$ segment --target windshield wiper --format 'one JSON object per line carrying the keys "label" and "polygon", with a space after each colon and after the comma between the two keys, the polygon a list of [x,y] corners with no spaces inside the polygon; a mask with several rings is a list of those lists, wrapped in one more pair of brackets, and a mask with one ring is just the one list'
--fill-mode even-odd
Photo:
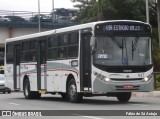
{"label": "windshield wiper", "polygon": [[122,45],[121,45],[117,42],[115,38],[111,38],[114,43],[115,43],[118,48],[122,49],[123,47],[123,37],[122,40]]}
{"label": "windshield wiper", "polygon": [[136,49],[137,46],[138,52],[139,55],[139,50],[137,44],[138,46],[139,38],[137,36],[134,41],[133,39],[132,42],[132,62],[134,57],[134,52]]}
{"label": "windshield wiper", "polygon": [[132,60],[133,62],[134,52],[135,48],[134,50],[133,39],[132,41]]}

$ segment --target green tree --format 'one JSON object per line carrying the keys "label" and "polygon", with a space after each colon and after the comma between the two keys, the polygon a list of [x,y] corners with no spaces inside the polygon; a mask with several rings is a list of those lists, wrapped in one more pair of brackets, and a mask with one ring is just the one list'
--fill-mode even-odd
{"label": "green tree", "polygon": [[[103,12],[103,20],[118,20],[122,19],[127,20],[136,20],[146,22],[146,5],[145,0],[101,0],[101,5],[97,5],[99,4],[95,1],[97,0],[88,0],[86,3],[86,0],[75,0],[73,1],[78,3],[76,7],[79,5],[81,9],[78,15],[78,19],[79,23],[84,23],[96,21],[98,20],[98,7],[101,7],[101,9]],[[157,6],[156,0],[149,0],[149,4],[150,22],[151,26],[152,24],[153,30],[152,36],[153,42],[153,58],[155,66],[155,70],[160,70],[160,47],[159,49],[160,44],[159,40],[158,41],[157,18],[157,9],[158,11],[158,15],[159,15],[158,19],[159,27],[159,38],[160,40],[160,0],[158,0],[158,4]]]}
{"label": "green tree", "polygon": [[157,10],[158,22],[158,33],[159,35],[158,34],[159,44],[159,48],[160,46],[160,0],[157,0]]}
{"label": "green tree", "polygon": [[[99,5],[98,7],[98,2],[95,1],[97,0],[74,0],[74,2],[76,2],[80,3],[74,6],[77,7],[81,6],[80,12],[79,12],[78,16],[78,20],[80,23],[84,23],[88,22],[97,21],[98,19],[98,8],[102,10],[103,15],[103,19],[101,20],[116,20],[120,19],[133,20],[146,21],[146,15],[145,0],[101,0],[101,6]],[[153,24],[154,26],[158,25],[156,24],[157,18],[157,14],[156,5],[154,1],[152,0],[149,1],[150,14],[150,18],[151,24]],[[99,8],[100,7],[102,8]]]}
{"label": "green tree", "polygon": [[94,7],[96,0],[71,0],[72,2],[77,3],[74,7],[78,8],[80,12],[79,13],[77,16],[78,17],[77,20],[79,23],[85,23],[97,20],[97,13],[94,11],[97,11],[98,7],[94,8],[96,7]]}

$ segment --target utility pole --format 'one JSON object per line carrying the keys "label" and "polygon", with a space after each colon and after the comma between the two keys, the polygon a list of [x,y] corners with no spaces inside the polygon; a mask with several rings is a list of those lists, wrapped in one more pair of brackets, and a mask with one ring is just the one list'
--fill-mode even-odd
{"label": "utility pole", "polygon": [[38,20],[39,28],[39,32],[41,32],[41,28],[40,17],[40,0],[38,0]]}
{"label": "utility pole", "polygon": [[52,14],[51,15],[53,23],[55,19],[54,14],[54,0],[52,0],[52,13],[51,11]]}
{"label": "utility pole", "polygon": [[54,0],[52,0],[52,9],[54,12]]}
{"label": "utility pole", "polygon": [[149,23],[149,9],[148,0],[146,0],[146,22]]}
{"label": "utility pole", "polygon": [[103,17],[102,4],[102,0],[96,0],[98,3],[98,21],[100,21],[104,18]]}

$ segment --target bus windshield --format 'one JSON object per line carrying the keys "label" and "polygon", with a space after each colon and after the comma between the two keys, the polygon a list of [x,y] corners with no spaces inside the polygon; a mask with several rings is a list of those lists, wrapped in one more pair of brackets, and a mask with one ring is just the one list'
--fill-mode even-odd
{"label": "bus windshield", "polygon": [[94,63],[99,65],[116,66],[138,66],[136,65],[141,66],[150,65],[151,63],[151,53],[150,55],[151,46],[150,48],[151,42],[151,38],[149,37],[128,37],[121,36],[117,37],[96,37],[96,42],[94,56],[93,54],[94,59]]}

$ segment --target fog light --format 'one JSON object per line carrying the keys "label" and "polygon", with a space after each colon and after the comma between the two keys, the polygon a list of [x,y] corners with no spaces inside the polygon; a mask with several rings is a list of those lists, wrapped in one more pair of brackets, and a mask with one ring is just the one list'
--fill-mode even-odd
{"label": "fog light", "polygon": [[145,77],[144,80],[145,81],[147,82],[149,79],[150,78]]}
{"label": "fog light", "polygon": [[110,81],[110,78],[104,77],[106,78],[104,78],[106,82]]}

